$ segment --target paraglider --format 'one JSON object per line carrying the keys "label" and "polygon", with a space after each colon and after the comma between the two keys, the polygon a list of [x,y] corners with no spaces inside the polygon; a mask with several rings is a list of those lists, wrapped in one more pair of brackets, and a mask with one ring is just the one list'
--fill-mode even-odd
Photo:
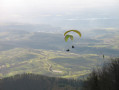
{"label": "paraglider", "polygon": [[[81,38],[81,33],[77,30],[69,30],[64,33],[65,39],[64,37],[66,43],[69,39],[70,38],[72,42],[74,38],[73,35],[70,35],[69,32],[72,32],[77,33]],[[73,48],[75,48],[73,44],[72,47]],[[66,51],[70,51],[68,48]]]}
{"label": "paraglider", "polygon": [[104,53],[103,55],[103,60],[104,58]]}
{"label": "paraglider", "polygon": [[72,47],[73,48],[74,48],[73,44]]}
{"label": "paraglider", "polygon": [[67,50],[67,52],[71,50],[67,49],[66,52]]}

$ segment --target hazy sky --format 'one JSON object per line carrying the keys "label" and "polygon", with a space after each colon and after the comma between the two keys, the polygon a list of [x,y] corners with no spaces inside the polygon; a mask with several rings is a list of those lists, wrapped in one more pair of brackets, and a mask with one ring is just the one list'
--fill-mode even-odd
{"label": "hazy sky", "polygon": [[0,0],[0,23],[5,22],[34,22],[36,21],[37,23],[37,18],[42,18],[50,16],[55,14],[57,16],[61,16],[65,14],[68,14],[66,15],[76,12],[74,11],[79,11],[79,13],[86,10],[87,11],[92,9],[103,10],[101,11],[105,10],[109,11],[111,10],[117,12],[119,12],[116,10],[119,10],[119,0]]}

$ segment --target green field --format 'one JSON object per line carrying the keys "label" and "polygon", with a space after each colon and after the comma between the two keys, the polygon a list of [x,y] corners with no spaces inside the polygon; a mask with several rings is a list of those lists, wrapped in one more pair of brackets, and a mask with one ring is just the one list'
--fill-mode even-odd
{"label": "green field", "polygon": [[78,54],[66,52],[59,51],[47,50],[36,49],[22,48],[16,48],[6,51],[1,51],[0,54],[0,76],[3,77],[14,75],[20,73],[34,73],[46,75],[51,76],[61,77],[70,78],[75,78],[83,75],[88,74],[93,67],[98,64],[99,61],[96,60],[102,60],[102,57],[98,55],[94,54]]}

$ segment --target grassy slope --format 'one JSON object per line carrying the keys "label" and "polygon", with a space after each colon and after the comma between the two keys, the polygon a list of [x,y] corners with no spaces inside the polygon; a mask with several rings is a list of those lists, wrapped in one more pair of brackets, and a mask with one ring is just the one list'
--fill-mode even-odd
{"label": "grassy slope", "polygon": [[60,51],[46,50],[36,49],[20,48],[17,48],[6,51],[1,51],[0,54],[0,73],[1,77],[14,75],[20,73],[25,73],[23,72],[30,73],[34,73],[46,75],[53,76],[63,77],[68,78],[72,77],[72,78],[76,77],[89,73],[93,66],[95,66],[97,63],[97,59],[101,59],[102,57],[95,54],[79,54],[64,52]]}

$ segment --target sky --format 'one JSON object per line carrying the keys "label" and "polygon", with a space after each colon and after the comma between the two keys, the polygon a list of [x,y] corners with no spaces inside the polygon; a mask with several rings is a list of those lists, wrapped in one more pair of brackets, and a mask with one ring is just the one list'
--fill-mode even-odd
{"label": "sky", "polygon": [[[77,20],[77,18],[74,17],[76,17],[75,14],[78,16],[79,15],[81,15],[79,19],[78,17],[79,20],[87,20],[104,19],[110,19],[111,15],[114,17],[118,17],[119,13],[118,14],[119,8],[119,0],[0,0],[0,23],[14,22],[27,23],[35,23],[39,24],[47,22],[48,23],[49,21],[47,20],[53,21],[54,19],[54,23],[57,22],[58,18],[62,20]],[[96,13],[100,13],[106,14],[105,17],[93,17]],[[88,14],[92,13],[91,14],[91,15]],[[72,16],[72,17],[69,16],[73,15]],[[85,16],[87,17],[83,17],[84,16]],[[110,17],[109,15],[110,13]],[[87,16],[86,15],[87,13]]]}

